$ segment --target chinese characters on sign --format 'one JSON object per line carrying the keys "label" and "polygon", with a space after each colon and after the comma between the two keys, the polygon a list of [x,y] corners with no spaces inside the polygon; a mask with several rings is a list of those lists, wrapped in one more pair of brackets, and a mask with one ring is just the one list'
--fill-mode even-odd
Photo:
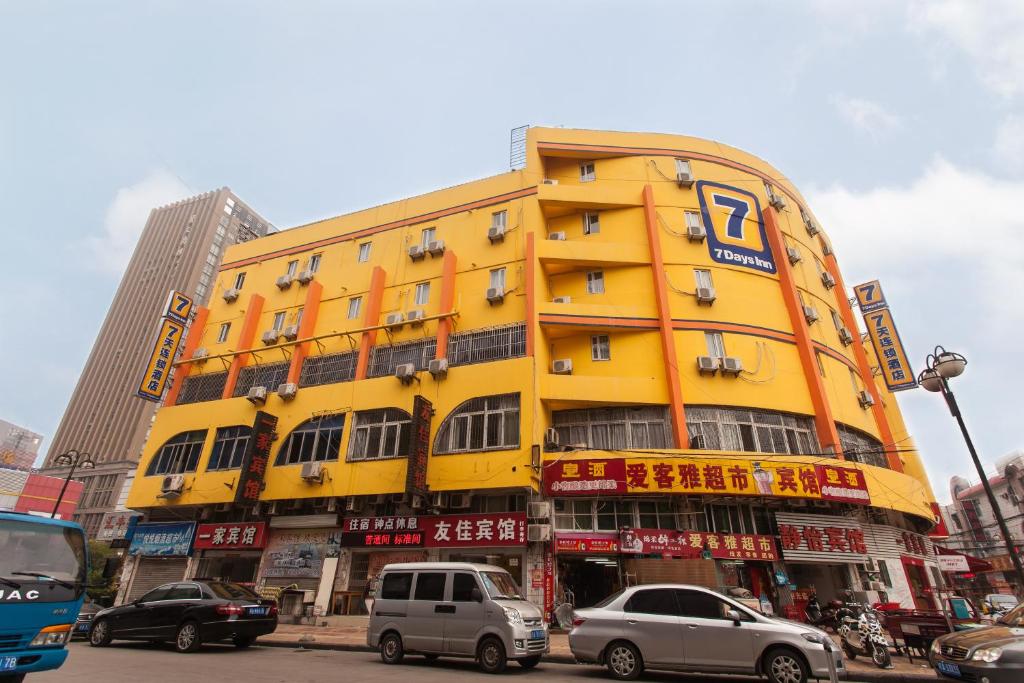
{"label": "chinese characters on sign", "polygon": [[341,541],[342,547],[418,547],[424,545],[424,531],[420,524],[421,518],[411,516],[409,517],[371,517],[349,518],[344,519]]}
{"label": "chinese characters on sign", "polygon": [[545,465],[544,472],[545,484],[550,495],[619,494],[627,492],[625,482],[625,461],[620,459],[606,461],[590,460],[562,461]]}
{"label": "chinese characters on sign", "polygon": [[433,414],[433,410],[431,402],[421,396],[416,396],[414,401],[410,434],[409,454],[406,484],[406,493],[422,496],[427,494],[426,474],[429,455],[431,422]]}
{"label": "chinese characters on sign", "polygon": [[916,379],[889,309],[876,280],[854,288],[881,372],[889,391],[899,391],[917,387]]}
{"label": "chinese characters on sign", "polygon": [[132,533],[137,523],[141,516],[139,513],[118,511],[105,513],[102,519],[99,530],[97,532],[97,540],[106,541],[122,540],[128,538]]}
{"label": "chinese characters on sign", "polygon": [[161,321],[159,333],[144,376],[137,391],[139,397],[156,402],[160,401],[167,383],[185,327],[182,323],[164,317]]}
{"label": "chinese characters on sign", "polygon": [[198,524],[194,545],[195,549],[258,549],[263,548],[266,542],[266,525],[262,522],[247,522],[243,523],[207,524]]}
{"label": "chinese characters on sign", "polygon": [[667,530],[663,529],[626,529],[621,532],[621,548],[623,553],[652,554],[658,553],[691,559],[701,557],[702,553],[708,552],[712,558],[723,559],[761,560],[772,561],[778,559],[773,537],[760,535]]}
{"label": "chinese characters on sign", "polygon": [[263,558],[261,572],[264,577],[319,577],[322,571],[324,558],[339,557],[340,549],[340,534],[336,528],[316,528],[300,530],[275,530],[271,533]]}
{"label": "chinese characters on sign", "polygon": [[269,463],[271,449],[278,420],[276,416],[262,411],[258,411],[241,465],[239,477],[235,491],[235,503],[254,503],[259,501],[266,469]]}
{"label": "chinese characters on sign", "polygon": [[785,513],[776,513],[781,547],[784,557],[791,560],[830,561],[852,563],[864,562],[867,557],[867,548],[864,531],[859,524],[846,518],[817,515],[808,515]]}
{"label": "chinese characters on sign", "polygon": [[182,556],[189,555],[191,551],[195,522],[173,522],[169,523],[160,523],[138,524],[128,550],[128,555],[163,556]]}
{"label": "chinese characters on sign", "polygon": [[619,552],[619,538],[617,534],[608,534],[604,535],[572,532],[556,533],[555,542],[555,549],[559,552],[617,553]]}
{"label": "chinese characters on sign", "polygon": [[929,555],[928,543],[922,535],[907,531],[903,531],[899,540],[908,553],[916,555],[927,556]]}
{"label": "chinese characters on sign", "polygon": [[342,544],[347,547],[416,547],[519,546],[526,545],[526,517],[524,513],[492,513],[419,517],[374,517],[348,518],[344,520]]}

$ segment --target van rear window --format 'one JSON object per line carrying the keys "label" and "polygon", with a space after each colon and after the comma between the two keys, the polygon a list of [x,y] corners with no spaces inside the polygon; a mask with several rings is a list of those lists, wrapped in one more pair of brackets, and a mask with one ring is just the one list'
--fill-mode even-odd
{"label": "van rear window", "polygon": [[405,600],[409,600],[413,574],[410,572],[396,572],[385,575],[382,582],[379,597],[382,599],[396,599]]}

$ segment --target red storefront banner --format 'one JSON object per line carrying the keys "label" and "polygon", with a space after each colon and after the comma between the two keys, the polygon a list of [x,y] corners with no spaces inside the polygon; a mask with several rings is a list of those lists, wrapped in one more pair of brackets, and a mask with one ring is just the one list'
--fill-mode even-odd
{"label": "red storefront banner", "polygon": [[610,459],[608,460],[586,460],[549,463],[545,465],[543,474],[545,490],[551,496],[565,495],[622,494],[627,493],[626,480],[626,464],[624,459]]}
{"label": "red storefront banner", "polygon": [[261,549],[265,547],[267,538],[265,522],[247,522],[245,523],[199,524],[197,528],[193,548],[198,549],[219,549],[232,550]]}
{"label": "red storefront banner", "polygon": [[829,465],[816,465],[815,469],[819,483],[821,499],[860,504],[870,504],[870,498],[866,480],[862,471],[856,469]]}
{"label": "red storefront banner", "polygon": [[605,534],[607,535],[568,532],[570,533],[557,533],[555,539],[555,551],[560,552],[575,552],[601,554],[615,554],[619,552],[619,538],[617,534]]}
{"label": "red storefront banner", "polygon": [[527,518],[524,512],[511,512],[412,517],[370,517],[348,518],[343,520],[342,547],[474,547],[525,546],[527,542]]}
{"label": "red storefront banner", "polygon": [[705,550],[709,552],[712,558],[721,559],[754,560],[774,561],[778,559],[774,539],[770,536],[690,531],[676,531],[661,529],[628,529],[621,532],[621,553],[646,554],[662,554],[691,559],[699,558]]}

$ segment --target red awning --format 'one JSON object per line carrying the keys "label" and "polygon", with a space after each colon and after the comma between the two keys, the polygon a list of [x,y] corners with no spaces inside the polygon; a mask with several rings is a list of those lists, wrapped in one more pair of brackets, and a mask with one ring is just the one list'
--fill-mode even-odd
{"label": "red awning", "polygon": [[993,569],[992,564],[987,561],[962,552],[950,549],[934,544],[935,551],[937,555],[956,555],[966,557],[970,571],[974,573],[989,571]]}

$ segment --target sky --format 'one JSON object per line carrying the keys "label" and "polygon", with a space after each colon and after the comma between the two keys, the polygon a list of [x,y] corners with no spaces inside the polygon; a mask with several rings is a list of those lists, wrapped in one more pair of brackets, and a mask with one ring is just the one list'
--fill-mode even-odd
{"label": "sky", "polygon": [[[52,437],[150,208],[226,184],[281,229],[507,170],[510,128],[525,124],[686,134],[715,139],[757,154],[787,175],[800,188],[834,244],[847,284],[880,278],[917,371],[937,343],[966,354],[970,365],[953,384],[984,463],[1024,446],[1021,346],[1024,325],[1024,151],[1024,3],[1010,0],[715,2],[492,1],[486,2],[69,2],[0,0],[0,388],[0,417]],[[965,446],[940,397],[918,389],[898,396],[940,500],[948,500],[948,479],[958,473],[973,479]]]}

